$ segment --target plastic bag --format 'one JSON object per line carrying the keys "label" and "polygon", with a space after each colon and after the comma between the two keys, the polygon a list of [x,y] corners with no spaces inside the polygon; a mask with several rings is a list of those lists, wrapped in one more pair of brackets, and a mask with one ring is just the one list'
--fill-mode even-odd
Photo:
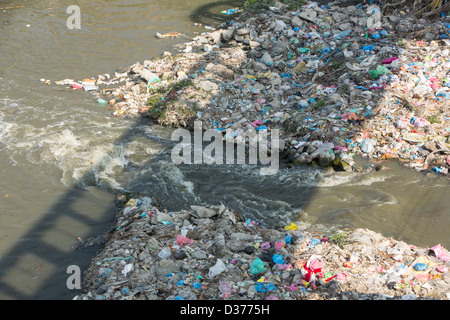
{"label": "plastic bag", "polygon": [[437,257],[444,261],[450,261],[450,254],[439,244],[429,249],[431,250],[435,253],[436,257]]}
{"label": "plastic bag", "polygon": [[194,243],[194,240],[187,238],[186,237],[182,235],[178,235],[177,237],[177,241],[178,245],[183,246],[188,246]]}
{"label": "plastic bag", "polygon": [[170,249],[171,248],[166,247],[164,248],[158,253],[158,257],[163,258],[161,259],[166,259],[170,257],[172,255]]}
{"label": "plastic bag", "polygon": [[221,259],[218,259],[215,265],[209,269],[208,277],[212,278],[226,270],[226,266],[225,265]]}
{"label": "plastic bag", "polygon": [[201,290],[202,289],[202,285],[198,282],[194,282],[192,286],[196,289]]}
{"label": "plastic bag", "polygon": [[285,240],[283,240],[287,243],[285,244],[291,244],[292,240],[292,236],[288,234],[285,238]]}
{"label": "plastic bag", "polygon": [[370,139],[366,139],[362,141],[360,147],[362,152],[367,153],[371,153],[373,151],[374,147],[373,141]]}
{"label": "plastic bag", "polygon": [[257,292],[261,292],[264,293],[268,291],[275,290],[276,288],[276,286],[274,284],[270,283],[257,283],[259,284],[255,285],[255,289]]}
{"label": "plastic bag", "polygon": [[279,271],[283,271],[289,269],[293,268],[292,267],[292,265],[290,264],[277,264],[278,269]]}
{"label": "plastic bag", "polygon": [[291,222],[289,225],[284,227],[284,229],[288,231],[291,230],[297,230],[298,228],[298,227],[295,223]]}
{"label": "plastic bag", "polygon": [[277,264],[284,264],[284,260],[282,255],[280,254],[274,254],[272,258],[273,262]]}
{"label": "plastic bag", "polygon": [[133,268],[133,264],[131,263],[126,265],[125,266],[123,270],[122,269],[122,273],[125,277],[129,271],[130,272]]}
{"label": "plastic bag", "polygon": [[220,281],[219,288],[218,288],[221,293],[223,294],[227,294],[231,293],[232,288],[230,284],[226,281]]}
{"label": "plastic bag", "polygon": [[271,246],[269,242],[265,242],[261,244],[260,247],[262,250],[266,250],[270,249]]}
{"label": "plastic bag", "polygon": [[256,258],[252,263],[249,270],[252,274],[258,274],[264,271],[265,271],[264,264],[262,260],[258,258]]}
{"label": "plastic bag", "polygon": [[284,241],[278,240],[276,241],[274,246],[276,251],[279,251],[285,246],[286,242]]}

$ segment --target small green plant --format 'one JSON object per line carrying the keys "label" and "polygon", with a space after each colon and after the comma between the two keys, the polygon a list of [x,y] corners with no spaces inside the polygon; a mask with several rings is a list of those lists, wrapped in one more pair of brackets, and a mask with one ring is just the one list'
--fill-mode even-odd
{"label": "small green plant", "polygon": [[267,10],[268,8],[274,4],[274,0],[246,0],[246,1],[244,5],[245,10],[250,11]]}
{"label": "small green plant", "polygon": [[347,233],[342,231],[338,231],[338,232],[334,234],[330,237],[330,241],[331,241],[336,244],[336,245],[342,249],[348,237],[348,235]]}
{"label": "small green plant", "polygon": [[148,98],[147,103],[147,105],[152,106],[154,106],[161,102],[162,102],[163,96],[159,94],[155,94]]}
{"label": "small green plant", "polygon": [[183,79],[185,80],[181,80],[174,85],[173,88],[174,90],[178,91],[184,89],[188,87],[193,86],[193,81],[190,79]]}
{"label": "small green plant", "polygon": [[154,105],[152,105],[154,106],[147,111],[147,115],[150,119],[157,120],[165,120],[167,116],[167,108],[165,103],[159,103]]}
{"label": "small green plant", "polygon": [[[244,3],[244,8],[248,11],[267,10],[271,6],[275,5],[277,1],[273,0],[246,0],[245,5]],[[306,1],[302,0],[281,0],[277,2],[279,2],[285,5],[288,10],[297,10],[302,6],[306,4]]]}
{"label": "small green plant", "polygon": [[306,4],[306,1],[300,0],[281,0],[281,3],[285,4],[287,9],[290,10],[297,10],[302,6]]}
{"label": "small green plant", "polygon": [[325,104],[325,100],[323,99],[321,99],[314,104],[312,106],[313,109],[316,110],[324,106]]}
{"label": "small green plant", "polygon": [[349,94],[350,92],[350,88],[349,84],[344,83],[341,87],[341,88],[343,92],[344,93]]}
{"label": "small green plant", "polygon": [[436,123],[441,123],[441,122],[440,118],[436,115],[432,116],[430,116],[426,118],[431,124]]}

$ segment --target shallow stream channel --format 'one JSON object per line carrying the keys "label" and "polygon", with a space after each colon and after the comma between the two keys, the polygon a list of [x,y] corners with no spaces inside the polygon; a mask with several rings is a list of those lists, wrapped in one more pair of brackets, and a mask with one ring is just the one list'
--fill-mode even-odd
{"label": "shallow stream channel", "polygon": [[[101,247],[97,244],[79,247],[79,240],[94,238],[107,231],[113,222],[117,209],[114,205],[114,195],[118,192],[133,192],[156,199],[169,211],[183,209],[192,204],[224,204],[249,218],[267,223],[286,224],[299,219],[312,223],[367,228],[418,246],[450,245],[448,230],[450,223],[448,188],[448,179],[430,176],[404,168],[395,162],[384,164],[387,169],[367,174],[348,172],[329,173],[310,167],[281,168],[276,175],[261,175],[258,167],[251,165],[175,165],[169,157],[175,142],[171,141],[172,129],[149,124],[144,120],[113,116],[111,110],[97,103],[93,96],[81,90],[63,90],[43,84],[39,79],[81,79],[107,73],[113,74],[117,69],[160,55],[182,39],[156,39],[155,33],[180,32],[192,36],[209,30],[195,24],[215,25],[232,18],[219,12],[242,5],[242,1],[174,0],[159,1],[129,0],[0,1],[0,299],[71,299],[79,292],[67,288],[68,266],[77,265],[83,270]],[[81,29],[69,29],[66,22],[70,15],[66,10],[73,4],[81,9]]]}

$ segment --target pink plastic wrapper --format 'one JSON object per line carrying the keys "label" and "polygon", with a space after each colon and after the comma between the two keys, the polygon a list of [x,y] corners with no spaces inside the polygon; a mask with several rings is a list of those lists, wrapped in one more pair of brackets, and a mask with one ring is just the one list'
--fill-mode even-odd
{"label": "pink plastic wrapper", "polygon": [[436,83],[432,83],[431,82],[430,87],[435,90],[440,88],[440,85]]}
{"label": "pink plastic wrapper", "polygon": [[290,264],[277,264],[278,269],[279,271],[283,271],[288,269],[292,269],[293,266]]}
{"label": "pink plastic wrapper", "polygon": [[312,260],[309,264],[309,269],[310,269],[315,272],[321,270],[323,268],[324,264],[324,263],[319,261],[316,259]]}
{"label": "pink plastic wrapper", "polygon": [[232,286],[226,281],[220,281],[219,287],[219,291],[223,294],[230,294],[232,290]]}
{"label": "pink plastic wrapper", "polygon": [[81,89],[84,87],[82,85],[77,83],[73,83],[72,86],[72,88],[77,89]]}
{"label": "pink plastic wrapper", "polygon": [[185,237],[182,235],[178,235],[177,237],[177,241],[178,245],[183,246],[187,246],[191,245],[194,241],[193,239],[189,239]]}
{"label": "pink plastic wrapper", "polygon": [[434,252],[436,256],[444,261],[450,261],[450,254],[439,244],[429,249],[433,251],[435,251]]}
{"label": "pink plastic wrapper", "polygon": [[270,243],[268,242],[264,242],[266,243],[262,243],[260,247],[261,249],[266,250],[270,249]]}
{"label": "pink plastic wrapper", "polygon": [[345,279],[347,275],[344,273],[340,273],[342,274],[338,274],[336,278],[339,280],[345,280]]}
{"label": "pink plastic wrapper", "polygon": [[252,127],[256,127],[260,125],[264,124],[264,122],[260,120],[255,120],[255,121],[251,123],[251,124]]}
{"label": "pink plastic wrapper", "polygon": [[397,57],[393,57],[386,59],[381,62],[384,64],[389,64],[398,59],[400,58]]}
{"label": "pink plastic wrapper", "polygon": [[446,267],[444,266],[440,266],[436,267],[436,270],[441,273],[446,273],[450,270]]}
{"label": "pink plastic wrapper", "polygon": [[347,148],[339,145],[335,145],[337,146],[334,146],[334,149],[339,151],[346,152],[347,150]]}
{"label": "pink plastic wrapper", "polygon": [[285,241],[277,240],[274,246],[276,251],[280,251],[285,245],[286,243]]}

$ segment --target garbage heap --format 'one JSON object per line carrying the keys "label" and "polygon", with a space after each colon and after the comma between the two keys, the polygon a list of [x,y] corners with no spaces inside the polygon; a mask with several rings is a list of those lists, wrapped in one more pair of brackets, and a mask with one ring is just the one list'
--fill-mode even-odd
{"label": "garbage heap", "polygon": [[281,129],[285,145],[284,158],[294,164],[314,164],[339,170],[355,170],[354,155],[359,154],[371,159],[382,160],[396,158],[406,165],[419,170],[433,170],[446,175],[450,164],[448,110],[450,98],[449,19],[444,14],[430,21],[399,9],[395,15],[382,15],[389,10],[376,4],[345,5],[336,1],[326,5],[310,2],[296,10],[289,10],[282,4],[258,13],[245,12],[235,19],[219,26],[215,31],[202,33],[189,41],[175,46],[178,53],[165,52],[161,57],[139,62],[112,76],[103,75],[82,81],[65,80],[58,83],[93,92],[99,103],[109,105],[115,116],[145,116],[157,123],[170,126],[191,128],[194,120],[201,120],[204,129],[213,128],[224,133],[224,139],[233,139],[245,132],[255,135],[261,131],[271,132],[275,127]]}
{"label": "garbage heap", "polygon": [[288,226],[270,227],[257,221],[245,220],[241,214],[223,206],[191,206],[190,210],[175,212],[163,211],[154,206],[151,198],[130,198],[119,214],[103,249],[93,260],[83,275],[83,293],[73,298],[77,300],[240,300],[421,300],[425,299],[446,300],[450,299],[450,254],[440,245],[425,249],[412,246],[365,229],[347,230],[336,227],[330,228],[293,221]]}

